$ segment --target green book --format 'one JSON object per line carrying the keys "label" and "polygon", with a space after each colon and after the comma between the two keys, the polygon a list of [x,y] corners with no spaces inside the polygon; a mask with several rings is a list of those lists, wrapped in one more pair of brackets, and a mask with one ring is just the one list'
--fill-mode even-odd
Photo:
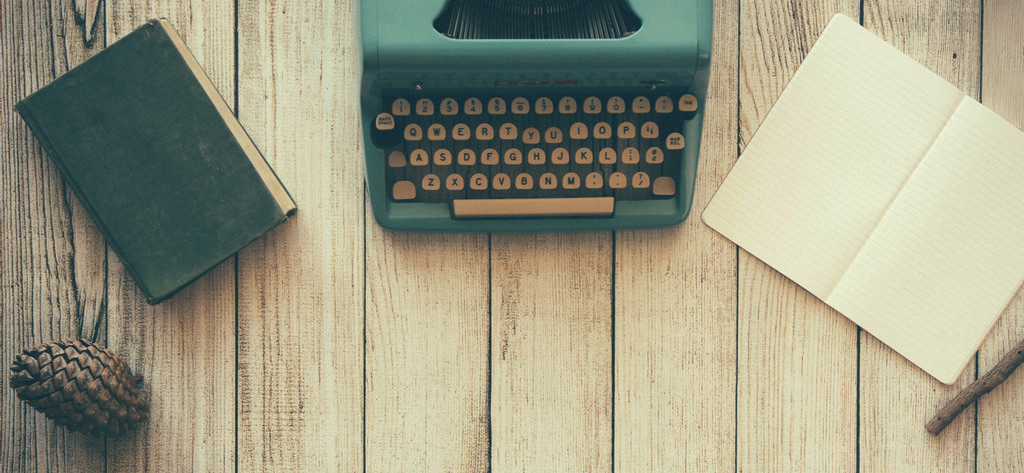
{"label": "green book", "polygon": [[178,35],[166,20],[153,20],[17,104],[16,108],[48,153],[150,303],[157,304],[232,255],[295,212],[295,203]]}

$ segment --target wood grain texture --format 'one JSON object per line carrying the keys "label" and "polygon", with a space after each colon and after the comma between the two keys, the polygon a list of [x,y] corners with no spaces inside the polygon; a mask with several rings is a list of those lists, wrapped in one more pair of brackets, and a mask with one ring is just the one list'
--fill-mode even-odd
{"label": "wood grain texture", "polygon": [[[851,322],[787,279],[741,249],[738,262],[738,294],[737,470],[742,472],[781,471],[849,472],[856,470],[857,329]],[[742,1],[740,11],[739,135],[741,146],[747,143],[819,35],[836,12],[858,19],[859,1],[770,1]]]}
{"label": "wood grain texture", "polygon": [[[1024,31],[1020,28],[1024,21],[1024,3],[1008,0],[990,0],[984,2],[981,101],[1018,128],[1024,128],[1024,97],[1020,90],[1020,80],[1024,75]],[[1019,368],[1008,380],[981,399],[977,406],[977,472],[1024,471],[1024,375]],[[979,376],[991,370],[1009,350],[1024,337],[1024,293],[1019,293],[999,320],[979,351]]]}
{"label": "wood grain texture", "polygon": [[488,367],[490,321],[489,312],[489,244],[487,235],[417,234],[388,232],[372,222],[367,226],[366,389],[366,471],[383,473],[407,471],[485,473],[489,469]]}
{"label": "wood grain texture", "polygon": [[[150,419],[136,433],[108,441],[108,471],[179,471],[186,465],[197,471],[234,471],[235,459],[235,276],[233,259],[219,266],[168,300],[156,306],[147,305],[143,296],[116,256],[110,252],[108,344],[127,360],[135,373],[143,375],[151,401]],[[173,0],[153,1],[110,2],[106,7],[107,45],[128,34],[152,18],[168,18],[223,96],[234,97],[234,64],[233,1],[213,0],[195,4]]]}
{"label": "wood grain texture", "polygon": [[364,243],[363,149],[357,123],[360,68],[356,2],[310,2],[303,0],[239,1],[238,10],[239,117],[241,121],[297,203],[297,215],[239,254],[238,345],[238,471],[306,472],[311,471],[362,472],[363,395]]}
{"label": "wood grain texture", "polygon": [[615,295],[615,472],[626,472],[734,471],[735,463],[736,315],[736,246],[702,223],[699,216],[737,157],[737,70],[739,2],[719,3],[715,9],[714,44],[711,73],[698,172],[698,186],[690,216],[683,225],[672,229],[618,232],[616,240]]}
{"label": "wood grain texture", "polygon": [[[18,399],[8,387],[6,369],[20,350],[38,343],[66,337],[85,337],[105,343],[106,250],[102,237],[71,190],[65,186],[54,165],[13,108],[15,103],[98,52],[85,47],[81,30],[75,26],[73,5],[62,2],[4,2],[0,7],[0,181],[0,365],[4,373],[0,390],[0,472],[101,471],[105,461],[104,440],[68,433]],[[105,32],[101,29],[96,33],[102,38]]]}
{"label": "wood grain texture", "polygon": [[493,235],[492,240],[492,316],[491,377],[492,468],[494,472],[585,472],[598,473],[612,471],[612,284],[612,240],[610,232],[580,234],[549,234]]}
{"label": "wood grain texture", "polygon": [[[934,379],[870,335],[861,332],[860,438],[861,472],[896,471],[907,472],[972,471],[974,463],[974,413],[966,412],[939,437],[932,436],[923,427],[939,405],[976,378],[972,362],[954,386],[946,386]],[[864,26],[958,87],[968,95],[977,97],[980,80],[980,3],[951,0],[934,0],[927,2],[888,0],[864,1]]]}

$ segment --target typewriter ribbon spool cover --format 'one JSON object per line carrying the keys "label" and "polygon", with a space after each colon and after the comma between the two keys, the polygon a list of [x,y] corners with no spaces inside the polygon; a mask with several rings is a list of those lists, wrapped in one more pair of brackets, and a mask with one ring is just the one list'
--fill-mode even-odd
{"label": "typewriter ribbon spool cover", "polygon": [[369,192],[374,215],[382,227],[398,230],[443,231],[574,231],[678,225],[690,214],[710,64],[712,8],[711,0],[489,0],[409,0],[397,1],[365,0],[361,12],[364,60],[361,100]]}

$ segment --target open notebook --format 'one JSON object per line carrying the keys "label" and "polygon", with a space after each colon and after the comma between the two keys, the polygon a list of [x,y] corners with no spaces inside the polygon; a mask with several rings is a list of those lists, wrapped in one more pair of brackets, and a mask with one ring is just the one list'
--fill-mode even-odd
{"label": "open notebook", "polygon": [[705,223],[830,305],[943,383],[952,384],[971,357],[1024,280],[1024,134],[975,100],[845,16],[837,15],[828,25],[703,214]]}

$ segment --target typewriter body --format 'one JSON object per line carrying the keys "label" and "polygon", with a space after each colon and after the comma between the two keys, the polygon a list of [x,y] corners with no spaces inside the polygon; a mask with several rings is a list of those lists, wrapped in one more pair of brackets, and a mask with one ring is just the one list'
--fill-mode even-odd
{"label": "typewriter body", "polygon": [[364,62],[361,98],[368,190],[374,215],[383,227],[396,230],[465,231],[541,231],[592,230],[667,226],[680,223],[688,216],[692,202],[710,61],[712,12],[710,0],[363,0],[361,15]]}

